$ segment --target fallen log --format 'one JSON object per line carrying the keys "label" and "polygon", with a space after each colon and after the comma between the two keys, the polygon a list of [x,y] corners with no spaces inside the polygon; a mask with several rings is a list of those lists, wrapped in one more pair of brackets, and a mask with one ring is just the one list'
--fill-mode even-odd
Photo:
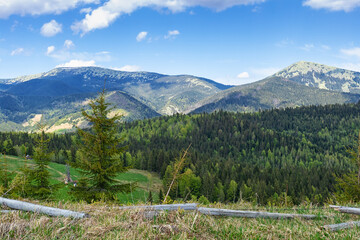
{"label": "fallen log", "polygon": [[334,208],[334,210],[339,211],[343,213],[347,213],[351,214],[360,215],[360,209],[358,208],[349,207],[339,206],[333,205],[329,205],[330,208]]}
{"label": "fallen log", "polygon": [[60,216],[78,218],[82,218],[89,217],[89,215],[85,213],[80,212],[76,212],[68,210],[61,209],[34,204],[16,200],[8,199],[0,197],[0,205],[3,205],[13,209],[28,211],[45,214],[52,216]]}
{"label": "fallen log", "polygon": [[356,226],[360,226],[360,221],[352,221],[352,222],[336,224],[328,225],[323,226],[322,228],[326,230],[333,231],[339,231],[337,230],[352,228]]}
{"label": "fallen log", "polygon": [[15,212],[18,210],[0,210],[0,213],[8,213]]}
{"label": "fallen log", "polygon": [[152,205],[134,206],[130,206],[120,207],[120,209],[125,209],[123,210],[130,209],[136,209],[154,211],[165,211],[165,210],[169,211],[173,211],[181,209],[184,210],[197,210],[197,203],[189,203],[187,204],[170,204],[156,205]]}
{"label": "fallen log", "polygon": [[265,212],[245,211],[233,210],[223,209],[209,208],[199,207],[198,210],[201,213],[206,215],[219,216],[241,217],[248,218],[266,218],[283,219],[300,218],[309,219],[313,219],[317,217],[316,215],[294,214],[275,213]]}

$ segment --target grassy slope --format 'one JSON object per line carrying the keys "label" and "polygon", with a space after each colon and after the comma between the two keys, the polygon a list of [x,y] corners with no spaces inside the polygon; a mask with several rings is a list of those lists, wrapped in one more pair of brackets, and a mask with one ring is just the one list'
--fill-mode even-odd
{"label": "grassy slope", "polygon": [[[0,239],[83,239],[360,239],[360,233],[359,228],[344,230],[337,232],[329,232],[320,228],[324,225],[357,220],[357,217],[339,213],[328,209],[308,209],[304,207],[300,210],[286,210],[256,209],[264,211],[274,211],[290,213],[307,213],[327,216],[327,218],[320,218],[313,220],[294,219],[290,220],[252,219],[217,217],[205,216],[193,211],[187,212],[182,211],[164,212],[152,219],[145,219],[142,212],[137,210],[121,210],[115,205],[110,205],[103,203],[86,204],[82,203],[43,203],[54,207],[86,212],[90,214],[90,218],[75,221],[69,218],[60,217],[56,218],[31,213],[17,212],[0,214]],[[250,204],[242,203],[231,205],[214,205],[210,207],[236,209],[252,208]]]}
{"label": "grassy slope", "polygon": [[[125,183],[137,183],[137,188],[133,192],[128,194],[120,193],[118,196],[120,203],[131,203],[144,202],[148,196],[148,192],[152,191],[154,199],[157,199],[158,192],[162,185],[160,180],[157,174],[148,172],[146,171],[130,169],[129,171],[118,175],[117,179]],[[51,176],[51,183],[58,183],[63,182],[66,176],[66,166],[64,165],[51,162],[49,165],[49,169]],[[8,166],[9,171],[17,171],[25,165],[25,160],[22,158],[11,156],[6,156],[7,160]],[[54,195],[55,200],[69,200],[71,199],[68,193],[68,186],[64,184]],[[70,168],[70,173],[73,180],[75,180],[79,177],[79,173],[76,169]],[[34,163],[30,160],[26,160],[27,164],[31,165]],[[4,161],[2,157],[0,159],[0,163]]]}

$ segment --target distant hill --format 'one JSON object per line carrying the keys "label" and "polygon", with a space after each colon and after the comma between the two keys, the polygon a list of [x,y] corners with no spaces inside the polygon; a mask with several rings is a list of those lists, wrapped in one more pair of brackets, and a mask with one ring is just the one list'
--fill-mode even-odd
{"label": "distant hill", "polygon": [[[43,117],[46,124],[50,127],[46,130],[50,132],[59,131],[66,131],[75,130],[75,127],[83,127],[87,126],[82,117],[81,110],[89,108],[88,104],[90,100],[96,98],[97,93],[87,93],[85,94],[78,94],[59,97],[16,96],[7,94],[0,96],[0,131],[15,130],[23,130],[28,131],[32,130],[36,127],[36,123]],[[123,120],[128,121],[139,119],[150,118],[161,115],[126,93],[118,91],[112,91],[107,93],[106,100],[114,106],[114,112],[124,115]]]}
{"label": "distant hill", "polygon": [[172,76],[147,72],[126,72],[96,67],[82,67],[78,68],[57,68],[45,73],[9,79],[0,80],[0,121],[0,130],[30,130],[34,128],[35,122],[39,120],[39,116],[43,116],[49,127],[50,131],[72,130],[75,126],[83,126],[80,112],[82,107],[86,107],[87,99],[95,98],[98,92],[105,86],[108,91],[108,101],[116,106],[117,111],[125,115],[124,120],[131,120],[149,118],[162,115],[168,115],[183,112],[199,101],[218,92],[231,87],[203,78],[187,75]]}
{"label": "distant hill", "polygon": [[22,77],[5,81],[10,86],[6,91],[7,93],[18,96],[39,96],[56,97],[84,93],[92,93],[99,92],[104,86],[109,90],[119,90],[129,94],[141,102],[147,105],[160,114],[171,114],[184,111],[193,104],[198,101],[230,87],[213,81],[208,79],[187,75],[171,76],[155,73],[145,72],[126,72],[96,67],[81,67],[77,68],[56,68],[46,73]]}
{"label": "distant hill", "polygon": [[344,93],[332,91],[310,87],[288,80],[277,77],[270,77],[261,81],[241,86],[234,87],[217,94],[199,102],[198,106],[190,112],[192,113],[209,112],[213,112],[217,110],[237,111],[246,112],[256,111],[264,109],[294,107],[306,105],[319,105],[357,102],[360,98],[359,94]]}
{"label": "distant hill", "polygon": [[49,125],[48,131],[61,131],[74,129],[75,126],[83,127],[87,124],[82,121],[81,109],[86,108],[89,100],[94,98],[105,86],[108,92],[107,100],[116,105],[116,111],[125,115],[124,120],[128,121],[178,113],[185,113],[212,112],[220,109],[230,111],[244,111],[249,112],[264,109],[294,107],[305,105],[318,105],[355,102],[360,100],[360,73],[348,70],[307,62],[298,62],[263,80],[249,84],[235,87],[221,84],[209,79],[188,75],[179,75],[173,76],[149,72],[127,72],[97,67],[57,68],[48,72],[11,79],[0,79],[0,131],[15,130],[32,131],[41,115]]}
{"label": "distant hill", "polygon": [[196,104],[189,112],[212,112],[217,110],[240,111],[256,111],[262,109],[293,107],[305,105],[319,105],[339,103],[357,102],[360,98],[360,73],[352,71],[309,62],[298,62],[263,80],[249,84],[234,87],[209,97]]}

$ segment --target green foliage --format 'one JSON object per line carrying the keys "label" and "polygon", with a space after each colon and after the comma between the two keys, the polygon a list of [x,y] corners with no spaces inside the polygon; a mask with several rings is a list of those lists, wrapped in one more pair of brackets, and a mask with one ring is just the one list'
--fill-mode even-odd
{"label": "green foliage", "polygon": [[162,203],[164,201],[164,197],[162,189],[160,189],[159,192],[159,199],[158,203]]}
{"label": "green foliage", "polygon": [[148,194],[147,202],[151,204],[153,203],[153,198],[152,193],[153,192],[149,191],[149,196]]}
{"label": "green foliage", "polygon": [[346,174],[341,177],[337,177],[336,179],[337,183],[336,188],[336,200],[340,202],[360,202],[360,185],[358,182],[357,174],[355,173],[348,173],[350,174]]}
{"label": "green foliage", "polygon": [[78,133],[81,139],[82,143],[79,147],[80,156],[75,163],[72,163],[73,166],[79,169],[82,176],[78,181],[77,186],[71,189],[74,196],[78,199],[83,199],[89,202],[95,200],[114,200],[117,192],[130,192],[130,184],[121,184],[115,179],[118,174],[127,170],[123,165],[119,155],[124,152],[125,147],[118,147],[122,140],[116,137],[116,130],[117,121],[121,119],[121,115],[109,116],[112,110],[109,106],[110,104],[105,102],[105,91],[102,91],[98,98],[90,103],[91,111],[90,113],[84,110],[82,112],[83,116],[91,124],[91,129],[89,132],[78,128]]}
{"label": "green foliage", "polygon": [[209,200],[203,195],[201,195],[198,200],[199,203],[205,205],[206,205],[210,204]]}
{"label": "green foliage", "polygon": [[10,180],[10,176],[8,166],[7,159],[5,154],[2,154],[2,158],[0,160],[0,186],[2,186],[2,191],[8,189]]}
{"label": "green foliage", "polygon": [[44,132],[45,125],[39,123],[40,136],[36,141],[36,145],[33,158],[35,165],[32,169],[25,166],[22,172],[23,176],[20,175],[20,178],[26,178],[26,180],[23,180],[25,185],[24,187],[26,191],[26,195],[39,199],[43,199],[48,198],[57,187],[57,186],[50,184],[50,173],[48,169],[48,166],[50,162],[51,153],[48,151],[48,147],[49,139],[46,139],[46,136]]}
{"label": "green foliage", "polygon": [[337,176],[336,179],[337,182],[336,187],[336,198],[338,201],[345,202],[359,202],[360,200],[360,131],[359,129],[359,133],[356,146],[354,149],[348,149],[348,152],[350,152],[352,158],[351,158],[353,163],[356,167],[357,169],[357,173],[349,173],[342,176],[343,177]]}
{"label": "green foliage", "polygon": [[227,197],[230,201],[235,202],[236,196],[238,185],[234,180],[231,180],[227,191]]}

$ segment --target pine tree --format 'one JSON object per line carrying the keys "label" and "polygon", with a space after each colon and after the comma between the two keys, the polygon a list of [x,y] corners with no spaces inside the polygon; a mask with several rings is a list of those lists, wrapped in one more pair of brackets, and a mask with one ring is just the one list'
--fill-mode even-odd
{"label": "pine tree", "polygon": [[36,145],[33,158],[35,163],[35,167],[33,169],[29,169],[25,167],[25,173],[29,179],[30,185],[30,191],[28,195],[38,198],[47,198],[52,192],[56,187],[50,184],[50,173],[48,167],[50,160],[51,153],[49,152],[48,147],[49,139],[46,139],[45,132],[44,133],[45,128],[45,124],[39,123],[38,128],[41,132],[39,137],[36,141]]}
{"label": "pine tree", "polygon": [[152,205],[153,201],[153,199],[152,192],[150,191],[148,196],[147,201],[148,202]]}
{"label": "pine tree", "polygon": [[2,164],[0,161],[0,193],[1,193],[8,189],[10,180],[8,170],[8,166],[6,156],[4,152],[3,154],[3,160]]}
{"label": "pine tree", "polygon": [[76,186],[71,189],[75,198],[85,200],[89,202],[99,200],[114,200],[117,192],[130,192],[130,184],[121,184],[115,179],[118,174],[128,170],[123,165],[120,156],[127,148],[119,146],[123,139],[116,137],[117,133],[117,124],[122,116],[117,114],[110,116],[110,114],[113,109],[110,104],[105,102],[105,89],[100,94],[98,98],[90,102],[90,113],[82,109],[82,114],[86,120],[90,123],[91,127],[89,131],[78,129],[78,133],[81,139],[81,143],[79,147],[80,157],[76,159],[76,163],[72,165],[80,170],[82,176]]}

